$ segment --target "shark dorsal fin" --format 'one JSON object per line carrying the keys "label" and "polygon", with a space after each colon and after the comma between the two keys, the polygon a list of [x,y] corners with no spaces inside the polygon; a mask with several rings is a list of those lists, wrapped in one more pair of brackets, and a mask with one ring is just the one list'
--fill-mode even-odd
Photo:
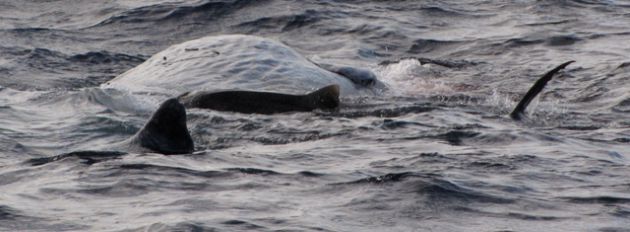
{"label": "shark dorsal fin", "polygon": [[194,148],[193,142],[187,128],[186,119],[186,112],[184,106],[177,100],[173,98],[163,102],[140,131],[131,139],[131,143],[154,152],[165,154],[177,154],[192,153]]}

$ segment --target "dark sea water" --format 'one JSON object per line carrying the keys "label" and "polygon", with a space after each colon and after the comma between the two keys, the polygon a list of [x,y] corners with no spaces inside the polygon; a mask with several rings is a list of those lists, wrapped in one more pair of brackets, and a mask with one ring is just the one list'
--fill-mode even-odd
{"label": "dark sea water", "polygon": [[[300,0],[202,1],[125,0],[101,1],[22,1],[0,0],[0,231],[602,231],[630,231],[630,0],[602,0],[386,1],[304,1]],[[31,160],[79,150],[103,149],[130,136],[140,129],[157,105],[124,100],[125,93],[110,92],[98,87],[170,46],[208,35],[249,34],[280,41],[310,60],[370,68],[390,90],[373,96],[343,99],[340,111],[255,115],[188,109],[188,127],[196,144],[194,155],[120,154],[69,157],[35,166]],[[536,79],[562,62],[576,60],[559,74],[535,100],[523,121],[515,121],[506,116]],[[423,64],[414,58],[440,60],[450,65]]]}

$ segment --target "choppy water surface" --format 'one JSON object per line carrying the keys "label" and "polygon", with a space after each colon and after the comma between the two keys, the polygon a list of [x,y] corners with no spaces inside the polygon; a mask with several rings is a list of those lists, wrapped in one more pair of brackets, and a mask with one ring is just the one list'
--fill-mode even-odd
{"label": "choppy water surface", "polygon": [[[630,42],[630,1],[597,1],[575,0],[545,1],[210,1],[0,1],[0,231],[464,231],[629,231],[630,223]],[[250,34],[281,41],[310,60],[371,68],[390,89],[378,96],[344,99],[341,111],[266,115],[251,115],[188,109],[188,126],[197,146],[194,155],[131,154],[87,155],[40,163],[33,161],[71,151],[104,148],[131,135],[141,127],[156,105],[126,99],[129,95],[97,87],[168,47],[207,35]],[[505,116],[540,74],[567,60],[577,60],[552,81],[530,109],[527,120],[516,122]],[[449,67],[419,62],[406,56],[447,61]]]}

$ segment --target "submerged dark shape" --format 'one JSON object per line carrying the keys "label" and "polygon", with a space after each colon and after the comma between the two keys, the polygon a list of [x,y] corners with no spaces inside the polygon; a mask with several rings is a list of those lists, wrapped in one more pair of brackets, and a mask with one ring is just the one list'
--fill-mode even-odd
{"label": "submerged dark shape", "polygon": [[128,154],[124,152],[114,151],[77,151],[73,152],[65,153],[50,157],[35,158],[27,160],[25,163],[29,164],[32,166],[38,166],[64,159],[73,157],[79,159],[81,163],[89,165],[103,161],[117,158],[126,154]]}
{"label": "submerged dark shape", "polygon": [[548,72],[542,77],[538,80],[535,83],[528,91],[526,94],[510,114],[510,117],[515,120],[519,120],[522,119],[524,112],[527,107],[536,96],[543,90],[546,85],[552,78],[557,72],[563,69],[570,64],[575,61],[569,61],[560,65]]}
{"label": "submerged dark shape", "polygon": [[186,123],[186,114],[185,107],[176,99],[172,98],[163,102],[142,129],[133,136],[127,140],[118,145],[127,151],[142,152],[154,152],[164,154],[181,154],[192,153],[194,148],[193,141],[188,131]]}
{"label": "submerged dark shape", "polygon": [[187,107],[202,108],[223,111],[229,111],[243,113],[249,113],[270,114],[297,111],[311,111],[317,109],[330,110],[339,107],[339,97],[340,91],[338,85],[330,85],[305,95],[296,95],[268,92],[242,91],[240,90],[214,92],[206,91],[197,91],[185,93],[177,98]]}
{"label": "submerged dark shape", "polygon": [[348,66],[336,65],[318,62],[313,62],[315,61],[309,60],[314,64],[321,68],[346,78],[356,85],[360,87],[371,87],[375,85],[379,82],[375,74],[371,71],[367,69],[360,68]]}

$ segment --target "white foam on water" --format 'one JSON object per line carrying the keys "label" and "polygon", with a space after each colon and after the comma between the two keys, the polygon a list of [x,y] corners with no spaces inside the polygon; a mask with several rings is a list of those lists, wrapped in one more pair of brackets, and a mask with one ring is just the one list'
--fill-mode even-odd
{"label": "white foam on water", "polygon": [[418,96],[442,94],[449,94],[454,92],[455,88],[447,82],[436,78],[436,71],[432,69],[434,65],[423,65],[418,61],[414,59],[405,59],[398,62],[378,67],[374,70],[379,79],[383,82],[390,88],[391,94],[395,95],[410,96]]}

